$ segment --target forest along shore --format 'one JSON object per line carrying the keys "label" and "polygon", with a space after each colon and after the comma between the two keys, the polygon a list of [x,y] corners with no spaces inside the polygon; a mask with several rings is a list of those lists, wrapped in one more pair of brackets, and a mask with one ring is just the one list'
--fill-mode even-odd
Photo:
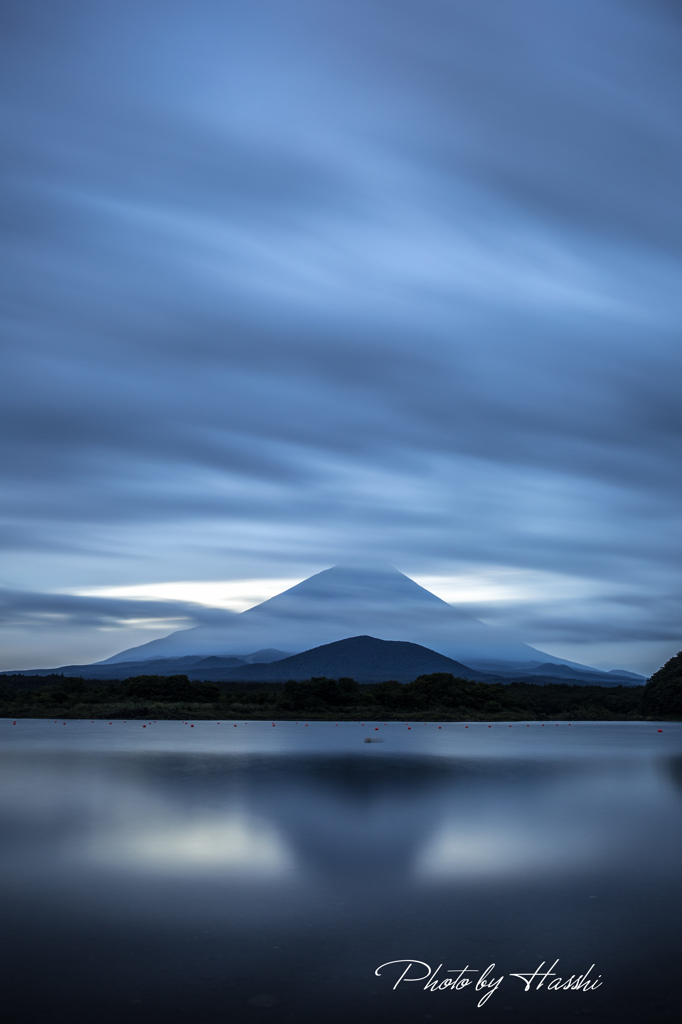
{"label": "forest along shore", "polygon": [[13,675],[0,677],[0,718],[45,718],[204,719],[349,720],[502,721],[541,720],[548,719],[586,721],[661,719],[682,720],[682,654],[671,660],[643,686],[609,686],[529,683],[521,680],[505,683],[474,682],[445,673],[424,674],[408,684],[391,681],[363,685],[350,678],[332,679],[321,677],[283,683],[231,683],[192,682],[185,676],[141,676],[105,683],[78,677]]}

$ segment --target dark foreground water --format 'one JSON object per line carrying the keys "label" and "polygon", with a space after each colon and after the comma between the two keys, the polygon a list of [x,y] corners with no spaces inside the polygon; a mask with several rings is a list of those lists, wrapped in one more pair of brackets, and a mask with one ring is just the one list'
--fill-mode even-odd
{"label": "dark foreground water", "polygon": [[[318,723],[156,723],[19,721],[0,721],[0,905],[2,917],[0,1004],[5,1024],[127,1024],[238,1024],[242,1022],[461,1022],[675,1021],[682,1010],[682,724],[628,723],[450,725]],[[591,967],[586,983],[602,981],[595,989],[548,989],[549,984],[576,984]],[[424,987],[459,978],[473,981],[460,989]]]}

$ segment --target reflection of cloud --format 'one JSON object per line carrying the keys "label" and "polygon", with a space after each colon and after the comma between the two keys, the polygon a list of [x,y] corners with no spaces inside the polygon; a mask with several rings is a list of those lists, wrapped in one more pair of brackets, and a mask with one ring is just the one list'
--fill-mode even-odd
{"label": "reflection of cloud", "polygon": [[595,855],[595,839],[588,836],[566,835],[552,827],[546,837],[541,836],[536,829],[524,829],[504,821],[498,826],[446,822],[420,850],[415,861],[414,874],[421,881],[441,881],[472,877],[517,875],[530,871],[547,873],[559,870],[563,872],[569,867],[574,868],[593,862]]}
{"label": "reflection of cloud", "polygon": [[157,872],[218,871],[222,874],[276,878],[288,874],[293,870],[293,858],[277,833],[266,823],[240,812],[222,819],[205,818],[183,824],[176,822],[154,825],[132,830],[122,836],[118,832],[115,838],[103,837],[92,850],[95,859],[138,870],[148,869]]}
{"label": "reflection of cloud", "polygon": [[41,758],[21,757],[12,761],[12,785],[0,788],[0,831],[42,834],[42,844],[49,848],[52,863],[77,864],[81,867],[138,873],[199,875],[211,873],[230,878],[276,879],[295,874],[297,863],[291,844],[267,807],[249,807],[233,796],[217,807],[201,801],[204,790],[191,785],[187,793],[174,770],[175,764],[166,760],[136,765],[140,771],[126,771],[123,761],[81,757],[72,750],[68,757]]}

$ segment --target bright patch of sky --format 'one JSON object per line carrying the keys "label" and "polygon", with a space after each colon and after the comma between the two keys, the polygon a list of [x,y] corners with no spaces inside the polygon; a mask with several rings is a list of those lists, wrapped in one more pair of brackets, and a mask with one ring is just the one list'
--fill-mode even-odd
{"label": "bright patch of sky", "polygon": [[125,598],[142,601],[157,600],[177,601],[187,603],[194,603],[207,607],[224,609],[235,612],[241,612],[258,604],[298,583],[300,579],[254,579],[248,580],[214,581],[180,581],[105,588],[90,588],[72,591],[75,595],[99,597]]}
{"label": "bright patch of sky", "polygon": [[[602,582],[541,571],[498,566],[475,569],[450,575],[414,576],[416,582],[449,603],[456,604],[492,603],[535,600],[541,601],[559,596],[565,599],[593,596],[605,590]],[[246,610],[301,582],[300,578],[279,578],[212,581],[177,581],[124,586],[76,589],[69,592],[81,596],[176,601],[239,612]]]}

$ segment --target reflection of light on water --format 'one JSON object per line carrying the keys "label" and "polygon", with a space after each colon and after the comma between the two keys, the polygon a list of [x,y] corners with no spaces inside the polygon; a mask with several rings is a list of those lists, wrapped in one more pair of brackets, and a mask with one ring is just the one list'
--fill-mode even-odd
{"label": "reflection of light on water", "polygon": [[96,845],[91,851],[95,858],[115,866],[163,872],[189,872],[215,871],[232,875],[267,877],[280,877],[293,871],[293,858],[276,832],[264,823],[241,813],[221,820],[202,820],[170,825],[164,823],[116,836]]}
{"label": "reflection of light on water", "polygon": [[414,874],[421,881],[442,881],[469,877],[518,875],[531,871],[535,874],[557,871],[565,872],[567,868],[580,868],[583,864],[594,863],[595,843],[588,835],[578,837],[574,835],[558,834],[548,837],[543,837],[534,832],[515,831],[513,827],[478,827],[450,822],[444,825],[422,848],[415,861]]}

